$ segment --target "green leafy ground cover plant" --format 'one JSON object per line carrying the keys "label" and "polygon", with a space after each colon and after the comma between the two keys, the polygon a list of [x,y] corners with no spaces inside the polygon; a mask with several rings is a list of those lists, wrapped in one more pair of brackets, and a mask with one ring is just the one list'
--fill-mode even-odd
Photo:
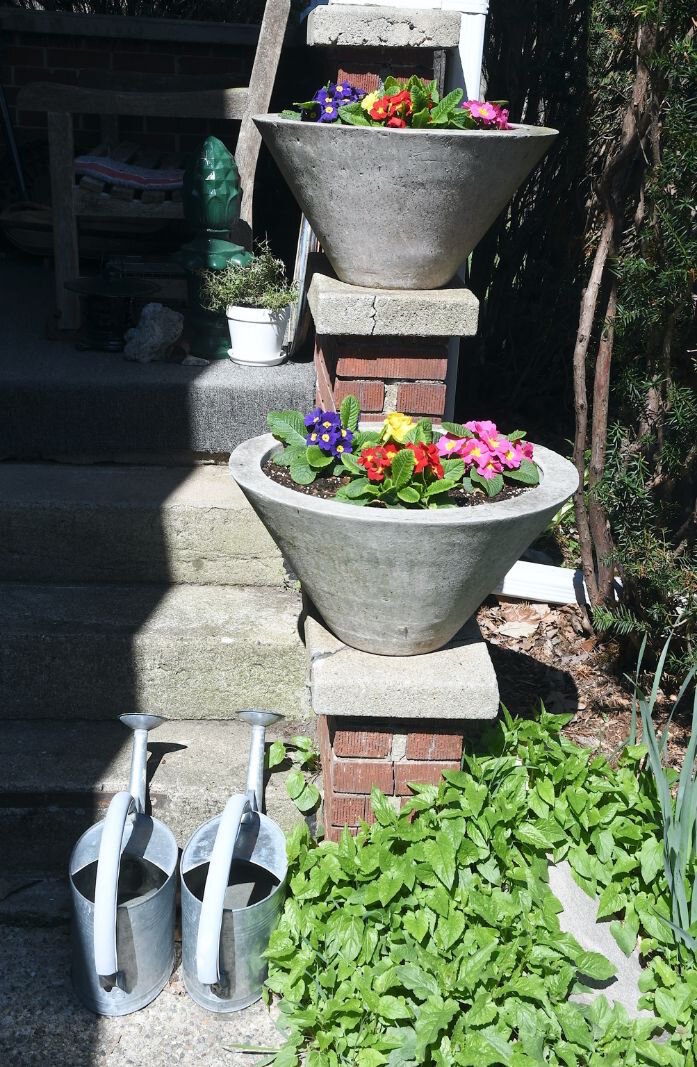
{"label": "green leafy ground cover plant", "polygon": [[[446,772],[442,786],[415,786],[415,794],[399,815],[377,789],[371,797],[376,824],[364,824],[355,840],[346,831],[339,843],[316,844],[302,825],[289,838],[290,890],[281,922],[270,941],[268,995],[278,994],[286,1044],[269,1062],[278,1067],[318,1067],[415,1067],[419,1065],[482,1067],[501,1064],[512,1067],[667,1064],[671,1067],[694,1067],[697,1061],[694,1005],[697,1001],[697,962],[670,926],[671,911],[664,869],[661,812],[643,745],[628,745],[615,768],[559,735],[567,719],[542,712],[537,720],[513,720],[504,709],[502,720],[486,732],[459,772]],[[639,941],[645,969],[641,1005],[656,1015],[635,1021],[601,995],[588,1007],[569,998],[613,977],[613,967],[602,955],[587,951],[558,925],[561,906],[548,887],[548,861],[567,860],[578,884],[599,902],[599,917],[609,920],[614,938],[628,956]]]}

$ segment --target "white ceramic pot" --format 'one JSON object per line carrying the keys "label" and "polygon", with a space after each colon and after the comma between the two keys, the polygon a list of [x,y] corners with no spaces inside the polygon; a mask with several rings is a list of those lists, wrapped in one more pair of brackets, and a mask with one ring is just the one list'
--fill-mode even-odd
{"label": "white ceramic pot", "polygon": [[282,350],[283,343],[290,316],[291,307],[289,306],[279,311],[271,311],[266,309],[235,306],[229,306],[226,311],[229,329],[231,346],[227,353],[234,363],[247,366],[276,366],[283,362],[285,355]]}

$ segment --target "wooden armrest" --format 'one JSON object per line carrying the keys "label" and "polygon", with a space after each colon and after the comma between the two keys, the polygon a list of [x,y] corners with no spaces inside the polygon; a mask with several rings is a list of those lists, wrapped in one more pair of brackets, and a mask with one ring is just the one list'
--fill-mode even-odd
{"label": "wooden armrest", "polygon": [[92,89],[55,83],[32,83],[21,89],[18,98],[18,106],[25,110],[57,113],[196,118],[241,119],[247,107],[249,88],[212,89],[193,92],[135,92],[122,90]]}

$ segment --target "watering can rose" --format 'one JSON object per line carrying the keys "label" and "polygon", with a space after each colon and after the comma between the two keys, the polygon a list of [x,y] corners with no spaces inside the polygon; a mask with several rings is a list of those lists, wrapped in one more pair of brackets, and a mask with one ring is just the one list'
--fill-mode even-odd
{"label": "watering can rose", "polygon": [[470,421],[463,424],[445,422],[435,428],[429,419],[416,420],[401,412],[388,413],[382,425],[374,429],[359,429],[360,410],[356,397],[346,397],[337,413],[317,407],[304,416],[297,412],[271,412],[267,420],[272,433],[285,447],[271,458],[273,467],[287,467],[293,484],[307,487],[319,480],[323,496],[362,506],[437,508],[457,506],[468,493],[494,499],[507,489],[521,489],[539,484],[539,470],[533,459],[533,446],[525,440],[524,430],[503,435],[492,421]]}

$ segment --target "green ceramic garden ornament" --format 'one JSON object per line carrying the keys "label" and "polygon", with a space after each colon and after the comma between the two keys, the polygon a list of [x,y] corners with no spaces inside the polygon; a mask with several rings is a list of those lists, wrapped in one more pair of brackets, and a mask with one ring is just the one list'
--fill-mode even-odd
{"label": "green ceramic garden ornament", "polygon": [[206,309],[201,302],[200,286],[202,270],[222,270],[230,263],[244,265],[252,259],[251,253],[228,239],[231,227],[239,221],[241,196],[238,171],[233,155],[218,138],[209,135],[187,165],[183,181],[183,202],[185,218],[196,232],[194,239],[183,246],[174,258],[186,268],[189,310],[187,318],[193,354],[208,359],[226,359],[230,341],[225,317]]}

